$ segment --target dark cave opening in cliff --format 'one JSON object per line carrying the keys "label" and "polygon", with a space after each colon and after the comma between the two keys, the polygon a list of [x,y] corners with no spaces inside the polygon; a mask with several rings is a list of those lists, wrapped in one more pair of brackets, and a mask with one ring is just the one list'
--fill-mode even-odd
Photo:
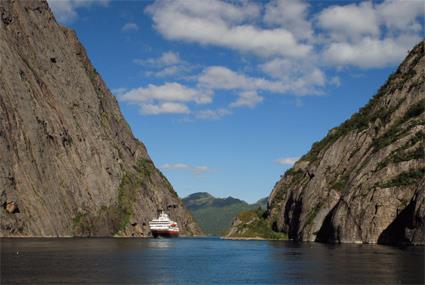
{"label": "dark cave opening in cliff", "polygon": [[412,201],[399,213],[395,219],[380,235],[378,239],[378,244],[410,244],[409,240],[406,236],[406,228],[414,228],[414,216],[416,203],[416,199],[412,199]]}
{"label": "dark cave opening in cliff", "polygon": [[334,241],[336,236],[335,230],[333,226],[332,221],[333,213],[335,212],[336,206],[335,206],[326,216],[319,231],[318,232],[315,241],[318,242],[323,242],[325,243]]}

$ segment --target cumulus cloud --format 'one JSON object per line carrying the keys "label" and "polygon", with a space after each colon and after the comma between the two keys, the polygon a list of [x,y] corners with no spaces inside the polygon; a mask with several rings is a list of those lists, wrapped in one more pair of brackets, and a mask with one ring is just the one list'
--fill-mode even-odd
{"label": "cumulus cloud", "polygon": [[171,51],[163,52],[159,57],[155,58],[141,59],[137,59],[133,60],[134,63],[143,66],[148,69],[145,73],[147,76],[162,77],[167,77],[174,76],[183,77],[187,75],[191,71],[195,68],[195,66],[181,59],[179,53]]}
{"label": "cumulus cloud", "polygon": [[365,68],[377,68],[399,63],[401,59],[407,55],[407,52],[413,45],[421,40],[421,38],[416,36],[401,36],[397,38],[388,38],[383,40],[366,37],[355,43],[343,42],[339,42],[331,43],[324,52],[324,60],[329,64],[339,66],[345,66],[350,65]]}
{"label": "cumulus cloud", "polygon": [[311,39],[313,36],[313,32],[311,23],[307,20],[307,16],[309,5],[305,2],[297,0],[274,0],[265,5],[264,22],[270,25],[275,25],[280,26],[287,29],[294,34],[295,37],[301,39]]}
{"label": "cumulus cloud", "polygon": [[175,66],[168,66],[158,71],[148,71],[147,70],[146,75],[150,76],[161,77],[166,77],[174,75],[185,72],[185,68],[181,66],[173,65]]}
{"label": "cumulus cloud", "polygon": [[259,16],[259,6],[246,1],[234,4],[216,0],[205,1],[189,0],[177,0],[175,1],[157,1],[148,7],[146,11],[151,14],[156,28],[162,35],[168,39],[175,40],[182,40],[204,44],[214,45],[252,53],[263,56],[283,55],[293,57],[303,57],[309,54],[312,47],[306,44],[298,42],[293,34],[284,28],[278,28],[266,29],[247,23],[246,21]]}
{"label": "cumulus cloud", "polygon": [[[233,49],[242,52],[248,52],[263,57],[269,57],[268,61],[278,60],[292,62],[292,65],[313,58],[313,68],[308,66],[303,73],[315,72],[314,78],[300,78],[293,87],[286,90],[302,90],[301,93],[318,92],[312,85],[323,86],[326,79],[319,64],[330,65],[347,65],[371,68],[380,68],[400,61],[412,45],[420,39],[423,26],[419,19],[423,16],[423,2],[418,0],[407,1],[387,0],[380,3],[366,2],[333,5],[325,8],[313,15],[309,14],[309,5],[306,1],[292,0],[273,0],[268,3],[239,2],[180,0],[174,1],[157,1],[145,10],[152,16],[155,27],[166,39],[181,40]],[[371,61],[366,48],[371,46],[374,52],[378,47],[385,47],[385,52],[381,53],[376,60]],[[163,74],[169,74],[173,70],[166,70]],[[307,82],[316,79],[321,82]],[[392,53],[388,47],[394,48]],[[325,60],[321,62],[322,55]]]}
{"label": "cumulus cloud", "polygon": [[423,27],[419,18],[424,16],[424,8],[423,1],[405,1],[387,0],[380,3],[366,2],[343,5],[335,5],[322,10],[317,17],[319,26],[323,29],[326,43],[323,52],[323,57],[327,65],[348,66],[355,66],[363,68],[379,68],[399,63],[406,55],[408,50],[422,38]]}
{"label": "cumulus cloud", "polygon": [[145,60],[143,59],[136,59],[135,58],[134,63],[141,65],[146,65],[162,67],[167,66],[178,64],[182,62],[182,61],[178,53],[172,51],[168,51],[163,53],[162,53],[160,57],[156,58],[150,58]]}
{"label": "cumulus cloud", "polygon": [[210,120],[215,120],[219,119],[223,117],[231,114],[231,111],[226,108],[220,108],[218,109],[209,109],[201,110],[196,112],[195,116],[197,119]]}
{"label": "cumulus cloud", "polygon": [[246,76],[235,72],[223,66],[213,66],[205,69],[198,79],[199,84],[207,88],[214,89],[225,89],[229,90],[234,89],[251,90],[255,90],[259,89],[264,90],[275,92],[282,92],[288,89],[284,85],[279,82],[267,80],[266,79]]}
{"label": "cumulus cloud", "polygon": [[[288,59],[277,58],[260,65],[260,69],[276,80],[271,80],[258,77],[253,77],[238,73],[223,66],[212,66],[205,69],[198,78],[198,84],[204,88],[218,90],[235,90],[256,91],[260,90],[277,93],[283,93],[292,92],[299,95],[311,94],[309,95],[321,94],[317,87],[323,87],[327,82],[325,74],[315,65],[308,63],[305,64],[301,61],[295,61]],[[257,101],[257,103],[261,102],[258,95],[249,98]],[[249,94],[253,95],[255,93],[239,93],[246,98],[241,100],[245,100]]]}
{"label": "cumulus cloud", "polygon": [[326,76],[322,70],[316,65],[313,59],[306,61],[295,61],[288,59],[280,58],[276,58],[259,65],[262,71],[274,78],[286,86],[286,89],[291,91],[299,95],[303,95],[308,94],[313,95],[321,93],[318,88],[325,86],[327,82]]}
{"label": "cumulus cloud", "polygon": [[121,29],[122,32],[126,32],[137,31],[139,30],[139,28],[137,24],[132,22],[129,22],[125,24]]}
{"label": "cumulus cloud", "polygon": [[359,4],[351,4],[342,6],[336,5],[323,10],[318,17],[318,23],[323,29],[328,30],[333,38],[339,40],[344,40],[348,38],[356,39],[366,35],[372,35],[376,36],[380,33],[378,22],[378,18],[373,8],[373,4],[370,2],[363,2]]}
{"label": "cumulus cloud", "polygon": [[188,164],[182,163],[175,163],[173,164],[167,163],[163,165],[159,168],[166,170],[186,170],[190,171],[194,174],[200,175],[208,172],[211,171],[209,167],[205,166],[192,166]]}
{"label": "cumulus cloud", "polygon": [[376,10],[379,16],[380,20],[385,26],[391,30],[394,29],[404,32],[418,32],[422,31],[423,27],[423,23],[420,22],[420,17],[424,17],[424,5],[423,1],[419,0],[404,1],[394,0],[388,0],[381,3],[376,6]]}
{"label": "cumulus cloud", "polygon": [[207,91],[203,92],[199,90],[187,87],[175,82],[171,83],[165,83],[162,85],[156,85],[150,84],[146,87],[136,88],[124,91],[119,95],[119,99],[122,101],[136,104],[140,106],[143,114],[148,114],[152,115],[168,113],[176,113],[185,114],[190,113],[190,111],[186,104],[190,102],[198,104],[206,104],[212,102],[212,93]]}
{"label": "cumulus cloud", "polygon": [[162,85],[158,85],[150,84],[146,87],[131,89],[121,96],[122,101],[141,102],[141,103],[148,102],[153,100],[164,101],[195,102],[201,104],[210,103],[212,99],[209,93],[204,93],[194,89],[186,87],[178,83],[175,82],[171,83],[166,83]]}
{"label": "cumulus cloud", "polygon": [[334,76],[330,78],[329,83],[331,85],[339,87],[341,85],[341,81],[339,77],[338,76]]}
{"label": "cumulus cloud", "polygon": [[245,107],[253,108],[257,105],[263,101],[263,97],[259,96],[256,91],[246,91],[238,94],[238,97],[236,101],[233,102],[228,106],[232,108]]}
{"label": "cumulus cloud", "polygon": [[60,22],[64,23],[68,23],[74,21],[78,16],[78,9],[83,8],[87,8],[91,6],[97,5],[105,7],[109,4],[110,0],[47,0],[50,7],[54,14],[56,19]]}
{"label": "cumulus cloud", "polygon": [[111,92],[114,96],[119,97],[119,98],[129,90],[126,88],[114,88],[116,89],[112,89]]}
{"label": "cumulus cloud", "polygon": [[166,114],[186,114],[191,113],[189,109],[185,104],[173,102],[161,102],[163,103],[152,104],[146,103],[148,104],[141,104],[141,110],[143,114],[151,115]]}
{"label": "cumulus cloud", "polygon": [[[301,0],[272,0],[267,3],[250,1],[230,1],[210,0],[206,1],[188,0],[162,1],[158,0],[146,8],[146,12],[152,17],[154,27],[165,39],[185,41],[235,50],[248,57],[252,55],[256,56],[256,73],[251,73],[236,71],[226,66],[195,66],[183,60],[177,52],[167,51],[154,58],[136,59],[133,62],[145,68],[145,75],[161,78],[174,77],[172,81],[178,80],[182,83],[170,82],[114,92],[122,101],[138,104],[143,114],[159,114],[170,113],[187,114],[196,119],[218,119],[233,113],[236,108],[253,108],[262,102],[268,93],[304,95],[324,95],[327,86],[337,86],[341,84],[338,73],[330,77],[326,72],[331,68],[336,68],[337,72],[344,71],[343,67],[380,68],[399,63],[413,45],[423,38],[423,1],[407,1],[385,0],[379,3],[371,1],[350,3],[337,2],[320,10],[309,9],[313,3]],[[228,96],[226,106],[207,105],[212,103],[215,94],[224,90]],[[297,106],[302,104],[300,98],[295,98]],[[195,74],[194,70],[201,70]]]}
{"label": "cumulus cloud", "polygon": [[282,165],[292,165],[296,163],[299,159],[299,157],[286,157],[278,159],[275,162]]}

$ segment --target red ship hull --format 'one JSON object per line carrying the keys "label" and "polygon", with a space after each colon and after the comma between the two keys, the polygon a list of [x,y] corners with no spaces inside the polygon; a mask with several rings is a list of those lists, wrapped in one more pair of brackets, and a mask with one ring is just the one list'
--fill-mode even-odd
{"label": "red ship hull", "polygon": [[179,232],[175,231],[163,230],[152,230],[152,234],[154,238],[163,237],[171,238],[173,237],[177,237],[179,236]]}

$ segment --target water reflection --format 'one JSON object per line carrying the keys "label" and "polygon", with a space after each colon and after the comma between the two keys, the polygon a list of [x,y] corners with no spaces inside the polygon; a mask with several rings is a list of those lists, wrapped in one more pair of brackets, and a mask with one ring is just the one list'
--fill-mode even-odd
{"label": "water reflection", "polygon": [[424,256],[423,247],[402,249],[398,248],[378,245],[358,245],[354,244],[334,245],[315,243],[304,243],[270,242],[273,262],[275,264],[286,264],[282,271],[278,271],[281,279],[291,274],[296,279],[309,280],[314,283],[327,284],[338,284],[357,283],[364,284],[379,283],[384,284],[407,283],[416,283],[423,284],[424,280]]}
{"label": "water reflection", "polygon": [[148,245],[150,248],[165,249],[175,247],[175,243],[174,240],[170,239],[149,239],[148,241]]}
{"label": "water reflection", "polygon": [[86,283],[91,284],[261,284],[306,283],[334,284],[361,283],[424,283],[424,254],[423,247],[402,249],[373,245],[331,245],[312,243],[297,243],[277,241],[230,241],[215,239],[37,239],[1,239],[1,284],[55,284],[59,283],[74,284]]}

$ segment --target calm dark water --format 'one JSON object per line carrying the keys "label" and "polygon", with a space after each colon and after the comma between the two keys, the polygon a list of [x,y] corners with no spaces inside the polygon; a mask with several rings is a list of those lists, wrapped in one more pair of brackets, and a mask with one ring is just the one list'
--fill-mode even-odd
{"label": "calm dark water", "polygon": [[329,245],[314,243],[298,243],[279,241],[234,241],[209,238],[182,238],[178,239],[1,239],[1,284],[79,284],[84,283],[97,284],[297,284],[386,284],[405,283],[424,284],[424,247],[411,247],[403,249],[376,245]]}

